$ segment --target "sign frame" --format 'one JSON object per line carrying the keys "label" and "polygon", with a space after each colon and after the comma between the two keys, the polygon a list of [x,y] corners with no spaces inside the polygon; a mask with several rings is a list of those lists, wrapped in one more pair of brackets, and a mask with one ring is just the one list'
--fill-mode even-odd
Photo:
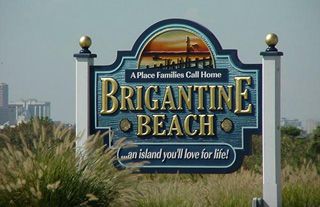
{"label": "sign frame", "polygon": [[[245,64],[240,61],[237,54],[237,50],[231,49],[223,49],[219,42],[212,32],[198,23],[189,20],[181,19],[167,19],[154,24],[144,31],[136,41],[131,50],[122,51],[118,51],[116,61],[110,65],[91,65],[89,72],[89,134],[94,134],[101,131],[103,133],[109,130],[109,128],[101,129],[102,128],[97,129],[95,126],[96,122],[96,113],[97,111],[95,107],[96,104],[95,95],[96,86],[95,81],[95,73],[101,71],[110,71],[115,70],[120,67],[124,58],[127,57],[133,57],[137,58],[138,53],[142,51],[143,45],[150,35],[161,28],[164,28],[170,25],[184,25],[196,29],[205,35],[214,47],[215,53],[216,55],[228,57],[234,66],[243,70],[257,70],[257,84],[256,82],[258,92],[257,95],[257,103],[256,107],[258,112],[257,123],[257,128],[247,128],[243,129],[243,150],[235,149],[236,158],[234,162],[231,166],[222,168],[199,168],[195,167],[167,168],[164,167],[150,168],[141,167],[139,173],[151,173],[155,172],[160,173],[219,173],[230,173],[239,169],[242,164],[245,155],[251,155],[251,136],[255,134],[262,134],[262,64]],[[104,141],[107,146],[110,146],[110,132],[108,137],[107,135]],[[183,144],[180,141],[179,144]]]}

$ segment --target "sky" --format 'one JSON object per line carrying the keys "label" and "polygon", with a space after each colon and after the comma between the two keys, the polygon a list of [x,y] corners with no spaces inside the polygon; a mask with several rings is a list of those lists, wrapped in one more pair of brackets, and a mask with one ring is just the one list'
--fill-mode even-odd
{"label": "sky", "polygon": [[267,33],[273,32],[277,34],[279,38],[278,49],[283,52],[281,75],[281,116],[292,119],[297,118],[303,121],[307,119],[315,119],[320,120],[320,68],[318,63],[320,55],[320,0],[276,0],[260,1],[256,0],[228,1],[204,0],[200,1],[146,0],[127,1],[121,0],[116,1],[52,0],[0,0],[0,82],[9,83],[9,100],[13,102],[28,98],[34,98],[40,101],[51,101],[52,119],[74,124],[75,116],[75,61],[72,54],[79,52],[80,48],[78,44],[79,38],[85,34],[90,36],[93,42],[90,50],[99,56],[94,60],[97,65],[106,65],[115,62],[117,50],[130,50],[141,33],[151,25],[161,20],[172,18],[182,18],[195,21],[208,28],[217,38],[224,49],[237,49],[240,60],[244,63],[261,63],[260,52],[267,48],[264,40]]}

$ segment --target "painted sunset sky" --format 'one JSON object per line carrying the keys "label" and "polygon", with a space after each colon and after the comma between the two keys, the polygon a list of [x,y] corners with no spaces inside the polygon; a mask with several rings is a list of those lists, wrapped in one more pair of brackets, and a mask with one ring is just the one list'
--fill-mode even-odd
{"label": "painted sunset sky", "polygon": [[190,32],[182,30],[170,30],[172,31],[167,31],[156,36],[147,44],[142,53],[140,60],[139,66],[144,67],[147,65],[151,66],[157,64],[165,64],[169,60],[176,63],[180,60],[187,57],[192,59],[199,58],[210,58],[211,55],[207,46],[201,38]]}
{"label": "painted sunset sky", "polygon": [[196,51],[205,52],[209,52],[207,45],[198,37],[195,35],[187,31],[181,30],[174,30],[172,31],[164,32],[157,36],[149,42],[145,48],[144,52],[160,52],[164,51],[177,52],[186,52],[186,42],[188,36],[190,39],[191,46],[194,50],[196,53]]}

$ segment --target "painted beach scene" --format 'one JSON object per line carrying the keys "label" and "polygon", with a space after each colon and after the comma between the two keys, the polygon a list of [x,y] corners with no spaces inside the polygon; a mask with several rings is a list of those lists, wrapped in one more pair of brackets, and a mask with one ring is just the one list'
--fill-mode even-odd
{"label": "painted beach scene", "polygon": [[176,69],[183,68],[215,68],[215,62],[213,54],[210,51],[206,43],[199,37],[197,35],[185,30],[176,30],[172,30],[166,31],[157,35],[148,42],[140,56],[138,69],[151,68]]}

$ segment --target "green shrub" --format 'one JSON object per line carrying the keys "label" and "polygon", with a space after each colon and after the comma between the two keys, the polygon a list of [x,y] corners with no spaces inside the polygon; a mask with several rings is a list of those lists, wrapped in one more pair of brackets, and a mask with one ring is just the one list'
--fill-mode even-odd
{"label": "green shrub", "polygon": [[254,172],[262,174],[262,137],[257,135],[253,135],[252,138],[252,147],[251,151],[252,155],[250,156],[245,156],[242,166],[244,169],[253,171]]}
{"label": "green shrub", "polygon": [[[281,165],[283,169],[287,166],[293,167],[295,169],[303,168],[306,163],[310,163],[316,167],[318,171],[318,174],[320,174],[320,127],[314,131],[314,133],[305,138],[299,138],[290,136],[283,134],[281,138]],[[262,136],[253,135],[252,138],[252,155],[248,156],[245,156],[242,166],[245,170],[250,170],[257,173],[262,173]]]}
{"label": "green shrub", "polygon": [[281,135],[282,137],[286,136],[287,137],[294,138],[298,137],[301,133],[301,129],[298,128],[293,126],[285,126],[281,127]]}
{"label": "green shrub", "polygon": [[134,177],[129,170],[117,170],[114,166],[114,156],[117,149],[110,149],[106,151],[103,147],[96,148],[98,142],[102,139],[102,135],[96,135],[90,138],[86,146],[89,153],[84,157],[76,156],[75,151],[75,143],[76,139],[71,130],[60,127],[51,127],[52,131],[47,132],[50,127],[44,126],[36,120],[31,123],[33,130],[28,132],[33,138],[31,142],[27,142],[25,137],[21,132],[18,141],[16,138],[12,140],[7,135],[2,135],[4,146],[0,151],[0,206],[57,206],[61,207],[66,206],[124,206],[128,205],[134,191],[130,190],[129,186],[133,185]]}

